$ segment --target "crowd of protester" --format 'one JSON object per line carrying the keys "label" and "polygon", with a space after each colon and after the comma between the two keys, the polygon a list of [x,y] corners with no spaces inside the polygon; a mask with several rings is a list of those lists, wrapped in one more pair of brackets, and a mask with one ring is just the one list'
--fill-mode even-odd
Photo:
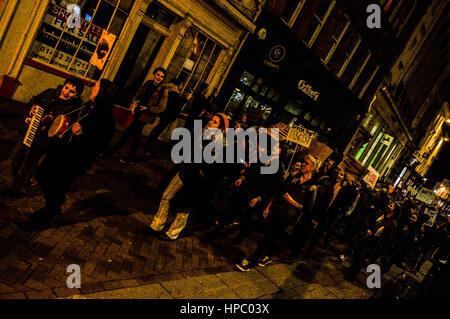
{"label": "crowd of protester", "polygon": [[[379,183],[372,189],[359,177],[347,175],[339,166],[343,156],[335,151],[323,163],[313,154],[303,151],[293,153],[288,142],[281,135],[278,140],[269,135],[271,160],[280,160],[279,170],[274,174],[261,174],[261,167],[271,163],[249,162],[251,152],[262,152],[265,144],[245,145],[247,155],[231,164],[219,163],[183,163],[175,165],[164,180],[160,204],[156,212],[147,212],[154,217],[146,228],[148,234],[156,235],[160,240],[173,241],[189,234],[190,215],[208,216],[212,228],[204,239],[213,242],[222,236],[229,236],[229,229],[235,229],[237,234],[232,240],[232,245],[239,245],[254,234],[259,232],[257,247],[251,255],[242,257],[235,267],[241,271],[248,271],[257,264],[262,267],[271,263],[274,256],[283,262],[292,262],[300,258],[308,258],[319,248],[326,248],[333,242],[344,248],[336,258],[340,261],[350,263],[345,279],[352,280],[369,264],[379,264],[383,274],[394,265],[417,270],[439,251],[439,256],[449,256],[449,221],[447,215],[440,211],[434,223],[430,224],[426,209],[431,207],[397,190],[391,192],[387,185]],[[115,144],[111,146],[113,97],[117,89],[107,80],[98,81],[87,108],[89,115],[84,122],[80,120],[71,128],[71,136],[55,144],[47,139],[48,128],[43,127],[31,149],[24,150],[19,140],[22,159],[15,164],[21,163],[8,196],[15,196],[24,192],[34,170],[46,199],[46,207],[34,213],[22,229],[35,231],[45,228],[60,211],[68,188],[76,176],[84,174],[99,154],[111,157],[119,157],[128,164],[135,162],[143,127],[159,117],[161,122],[152,132],[144,146],[149,158],[156,154],[155,144],[159,134],[172,124],[182,111],[187,114],[185,127],[192,130],[196,119],[205,124],[203,130],[214,128],[220,130],[224,145],[238,142],[225,140],[225,132],[231,127],[238,129],[252,126],[245,117],[232,123],[225,114],[217,112],[219,108],[215,105],[217,89],[207,98],[208,84],[201,83],[195,94],[182,97],[180,91],[184,83],[176,78],[168,84],[163,84],[166,72],[162,67],[154,70],[154,78],[143,85],[133,100],[133,121]],[[65,83],[64,87],[41,94],[30,101],[30,108],[37,104],[48,105],[47,113],[53,117],[79,107],[83,83],[71,80]],[[72,172],[61,185],[61,178],[52,179],[50,172],[56,168]],[[215,208],[214,201],[228,195],[229,208],[220,213]],[[129,157],[120,157],[119,150],[132,138],[131,150]],[[168,223],[170,211],[176,215],[172,223]],[[45,154],[47,158],[38,165],[39,158]]]}

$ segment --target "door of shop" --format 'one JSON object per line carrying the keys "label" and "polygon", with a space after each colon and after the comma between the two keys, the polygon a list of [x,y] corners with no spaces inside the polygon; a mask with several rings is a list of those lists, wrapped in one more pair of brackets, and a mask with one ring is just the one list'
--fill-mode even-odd
{"label": "door of shop", "polygon": [[114,81],[117,86],[122,89],[121,100],[119,104],[124,105],[128,105],[146,77],[153,62],[165,38],[162,34],[152,29],[141,23],[136,32]]}

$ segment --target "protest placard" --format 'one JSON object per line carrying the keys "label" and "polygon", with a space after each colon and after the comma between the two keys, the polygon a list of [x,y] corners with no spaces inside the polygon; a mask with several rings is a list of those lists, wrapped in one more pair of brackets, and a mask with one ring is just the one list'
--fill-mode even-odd
{"label": "protest placard", "polygon": [[368,185],[370,187],[373,189],[375,186],[380,175],[379,174],[372,166],[369,166],[368,168],[368,172],[363,179]]}
{"label": "protest placard", "polygon": [[287,141],[290,141],[305,147],[309,148],[312,140],[315,133],[303,127],[297,126],[291,126],[287,137]]}

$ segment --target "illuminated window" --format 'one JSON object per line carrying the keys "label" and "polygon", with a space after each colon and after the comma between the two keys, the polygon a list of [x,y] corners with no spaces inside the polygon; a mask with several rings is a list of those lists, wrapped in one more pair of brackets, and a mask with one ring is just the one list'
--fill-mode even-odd
{"label": "illuminated window", "polygon": [[133,0],[118,1],[94,0],[87,0],[80,3],[81,23],[81,28],[69,28],[66,22],[71,13],[64,8],[52,2],[49,3],[48,9],[31,48],[27,55],[28,58],[66,72],[90,79],[96,79],[100,78],[102,72],[92,65],[89,62],[98,45],[103,29],[116,36],[115,44],[116,43],[133,4]]}
{"label": "illuminated window", "polygon": [[222,49],[217,43],[195,28],[191,27],[186,32],[182,40],[178,46],[174,56],[170,64],[167,69],[168,77],[167,75],[168,80],[175,78],[180,78],[185,80],[182,92],[189,90],[195,91],[199,84],[206,81],[212,70],[222,50]]}
{"label": "illuminated window", "polygon": [[313,20],[309,26],[308,31],[305,37],[304,41],[307,46],[311,48],[317,38],[329,16],[336,2],[335,0],[331,1],[330,0],[322,1],[322,2],[315,14]]}

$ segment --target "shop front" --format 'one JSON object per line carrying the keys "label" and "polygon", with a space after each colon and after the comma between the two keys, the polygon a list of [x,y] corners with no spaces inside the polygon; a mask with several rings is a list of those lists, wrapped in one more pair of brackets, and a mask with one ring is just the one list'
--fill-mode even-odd
{"label": "shop front", "polygon": [[[186,81],[182,92],[195,90],[201,82],[208,82],[211,90],[219,85],[223,80],[235,53],[246,33],[255,31],[255,26],[253,22],[259,12],[257,8],[244,15],[236,9],[196,0],[84,0],[80,1],[50,0],[13,0],[7,3],[0,18],[0,25],[7,25],[0,29],[0,96],[26,102],[33,96],[46,89],[62,84],[65,78],[76,77],[83,79],[86,85],[91,86],[97,79],[104,78],[114,81],[122,91],[121,97],[127,97],[119,103],[127,107],[128,101],[143,82],[151,78],[153,69],[161,65],[168,70],[166,82],[175,77],[181,77]],[[101,52],[102,62],[93,62],[93,56]],[[90,94],[87,89],[83,95]],[[104,39],[110,39],[106,44]]]}
{"label": "shop front", "polygon": [[317,140],[325,143],[331,147],[343,150],[349,142],[366,110],[361,102],[330,72],[326,69],[315,55],[302,43],[294,37],[290,30],[279,19],[268,12],[263,12],[257,23],[257,31],[248,37],[222,89],[220,98],[223,102],[225,112],[235,119],[240,121],[245,116],[250,125],[268,125],[279,122],[289,125],[299,125],[315,132]]}

